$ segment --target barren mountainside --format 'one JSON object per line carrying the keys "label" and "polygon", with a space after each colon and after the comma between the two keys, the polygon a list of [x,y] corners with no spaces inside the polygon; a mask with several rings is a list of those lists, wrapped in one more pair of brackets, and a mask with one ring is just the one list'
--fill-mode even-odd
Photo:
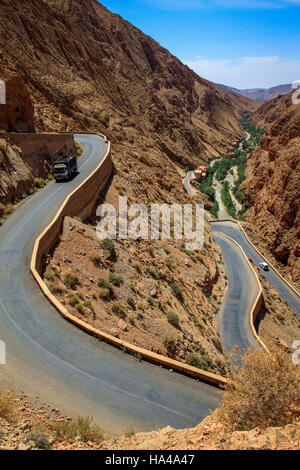
{"label": "barren mountainside", "polygon": [[95,0],[29,0],[25,2],[14,0],[3,0],[0,6],[0,37],[1,51],[6,68],[11,68],[24,78],[33,96],[37,129],[59,131],[72,130],[105,131],[113,142],[127,142],[140,148],[142,138],[146,137],[146,147],[154,146],[173,159],[183,163],[198,163],[199,159],[224,151],[226,141],[243,134],[237,122],[240,110],[254,110],[257,104],[200,78],[156,42],[117,15],[113,14]]}
{"label": "barren mountainside", "polygon": [[252,117],[253,122],[260,127],[265,127],[266,132],[261,141],[261,147],[255,150],[250,156],[247,172],[247,177],[242,186],[246,201],[250,204],[251,208],[246,214],[247,221],[255,225],[271,252],[280,263],[292,280],[299,283],[300,279],[300,179],[300,106],[292,103],[292,93],[276,98],[262,106]]}

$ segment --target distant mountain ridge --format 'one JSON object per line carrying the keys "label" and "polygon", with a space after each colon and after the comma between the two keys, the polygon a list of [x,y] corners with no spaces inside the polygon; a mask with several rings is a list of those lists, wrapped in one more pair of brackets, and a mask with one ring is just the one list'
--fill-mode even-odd
{"label": "distant mountain ridge", "polygon": [[251,99],[262,102],[266,102],[280,95],[283,95],[290,92],[292,88],[292,84],[288,84],[280,85],[267,89],[263,88],[245,89],[242,90],[232,87],[221,84],[218,84],[221,86],[244,96]]}

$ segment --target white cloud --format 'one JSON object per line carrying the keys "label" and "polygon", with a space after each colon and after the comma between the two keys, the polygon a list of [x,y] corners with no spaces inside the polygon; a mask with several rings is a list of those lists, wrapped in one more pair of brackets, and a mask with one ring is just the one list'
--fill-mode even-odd
{"label": "white cloud", "polygon": [[282,0],[214,0],[213,2],[214,4],[229,8],[260,9],[272,9],[281,8],[286,6],[286,0],[280,1]]}
{"label": "white cloud", "polygon": [[282,59],[277,56],[272,56],[268,57],[245,57],[232,60],[228,59],[220,60],[216,60],[202,59],[190,61],[182,61],[192,69],[200,76],[216,83],[220,83],[241,89],[252,88],[267,88],[278,85],[291,83],[300,78],[300,60],[292,60]]}
{"label": "white cloud", "polygon": [[147,3],[156,8],[163,10],[195,10],[199,9],[221,7],[225,8],[252,9],[269,9],[284,8],[290,6],[300,6],[300,0],[139,0],[143,3]]}

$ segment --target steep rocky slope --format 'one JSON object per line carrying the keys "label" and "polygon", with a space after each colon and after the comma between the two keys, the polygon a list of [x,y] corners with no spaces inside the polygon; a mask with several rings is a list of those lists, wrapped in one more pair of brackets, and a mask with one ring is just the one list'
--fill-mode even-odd
{"label": "steep rocky slope", "polygon": [[271,427],[263,430],[258,427],[250,431],[242,431],[228,432],[212,414],[194,429],[177,430],[170,427],[151,432],[133,434],[129,428],[127,435],[119,437],[109,435],[101,431],[97,433],[97,439],[92,431],[87,439],[74,438],[65,435],[63,431],[70,422],[70,418],[62,416],[58,409],[52,408],[38,400],[32,403],[26,394],[14,395],[2,392],[2,398],[7,397],[10,402],[10,413],[0,417],[1,435],[1,450],[12,450],[33,451],[38,449],[47,450],[98,450],[114,451],[119,450],[238,450],[299,450],[300,442],[300,429],[299,422],[280,427]]}
{"label": "steep rocky slope", "polygon": [[251,208],[246,214],[246,220],[257,227],[261,236],[268,248],[292,280],[299,283],[300,279],[300,246],[299,242],[300,234],[300,186],[299,182],[300,168],[300,106],[292,103],[291,94],[276,98],[262,106],[253,116],[252,120],[259,127],[265,127],[266,132],[261,141],[261,146],[251,154],[247,170],[247,177],[241,188],[244,192],[246,201],[250,204]]}
{"label": "steep rocky slope", "polygon": [[231,450],[298,450],[300,445],[300,429],[299,422],[279,427],[270,427],[266,429],[256,428],[250,431],[241,431],[229,432],[218,420],[214,414],[208,417],[194,429],[176,430],[170,427],[151,432],[133,434],[129,428],[126,436],[112,436],[98,429],[89,433],[85,439],[72,437],[65,432],[71,421],[70,417],[62,416],[59,409],[50,407],[47,403],[40,401],[38,397],[32,400],[24,393],[9,393],[5,391],[0,391],[1,412],[0,416],[1,438],[0,450],[18,450],[27,451],[40,449],[55,450],[105,450],[109,451],[122,450]]}

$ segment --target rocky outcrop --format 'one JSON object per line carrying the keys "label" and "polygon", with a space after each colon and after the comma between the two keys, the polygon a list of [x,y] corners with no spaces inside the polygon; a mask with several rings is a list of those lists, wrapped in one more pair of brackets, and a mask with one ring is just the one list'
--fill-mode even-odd
{"label": "rocky outcrop", "polygon": [[273,100],[260,108],[254,115],[252,119],[257,126],[265,128],[266,132],[261,141],[261,146],[252,153],[248,163],[247,177],[241,188],[244,192],[246,201],[251,207],[246,214],[247,221],[256,226],[271,252],[280,263],[287,268],[290,278],[296,282],[300,282],[300,207],[299,203],[300,195],[299,175],[300,171],[300,106],[292,103],[292,96],[289,94]]}
{"label": "rocky outcrop", "polygon": [[77,152],[72,135],[46,135],[34,134],[9,133],[0,135],[0,219],[5,211],[9,210],[8,205],[25,196],[32,192],[35,185],[40,186],[41,184],[40,178],[49,179],[52,172],[52,164],[58,157],[67,154],[72,154],[76,155]]}
{"label": "rocky outcrop", "polygon": [[33,186],[34,182],[34,178],[29,169],[22,159],[20,153],[20,149],[14,146],[13,146],[4,139],[0,139],[0,218],[3,213],[7,204],[19,197],[28,192],[29,188]]}
{"label": "rocky outcrop", "polygon": [[[28,90],[22,78],[16,74],[10,73],[4,70],[1,63],[0,68],[0,80],[5,81],[6,95],[6,104],[0,104],[0,133],[5,132],[34,132],[34,107]],[[0,61],[3,60],[0,53]]]}
{"label": "rocky outcrop", "polygon": [[117,444],[117,448],[121,450],[160,450],[224,450],[295,450],[299,448],[300,442],[300,436],[299,423],[291,424],[284,427],[271,427],[266,429],[262,429],[258,427],[250,431],[242,431],[228,432],[220,422],[215,414],[213,414],[205,419],[196,427],[192,429],[176,430],[170,427],[147,433],[139,433],[129,437],[121,439]]}
{"label": "rocky outcrop", "polygon": [[3,137],[8,139],[14,145],[21,149],[22,158],[26,165],[28,166],[35,177],[47,177],[52,171],[52,165],[58,158],[64,155],[76,155],[77,151],[74,140],[73,135],[61,134],[62,135],[52,134],[29,134],[11,133],[9,134],[3,134]]}

